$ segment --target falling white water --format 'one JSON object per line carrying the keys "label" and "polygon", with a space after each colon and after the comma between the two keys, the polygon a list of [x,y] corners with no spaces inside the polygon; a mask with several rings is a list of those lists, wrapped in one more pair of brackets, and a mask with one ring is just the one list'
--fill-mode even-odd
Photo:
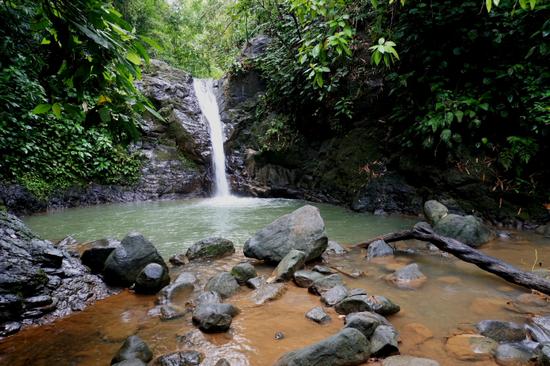
{"label": "falling white water", "polygon": [[213,80],[207,79],[194,79],[193,83],[196,96],[198,100],[201,111],[209,126],[212,149],[212,160],[214,169],[215,185],[215,197],[230,197],[230,193],[229,186],[225,171],[225,158],[223,129],[216,97],[213,90],[214,86]]}

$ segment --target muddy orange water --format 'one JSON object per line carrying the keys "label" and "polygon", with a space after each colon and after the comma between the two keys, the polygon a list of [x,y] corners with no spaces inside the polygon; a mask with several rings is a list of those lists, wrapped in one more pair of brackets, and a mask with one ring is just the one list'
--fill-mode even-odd
{"label": "muddy orange water", "polygon": [[[282,298],[261,306],[255,305],[250,299],[251,290],[243,287],[238,294],[227,300],[241,309],[227,334],[205,335],[192,326],[190,315],[169,321],[159,320],[154,296],[139,296],[127,291],[99,302],[85,310],[45,326],[26,328],[19,333],[0,342],[0,365],[107,365],[127,336],[137,334],[148,343],[156,356],[178,350],[194,349],[205,353],[204,365],[214,365],[219,358],[225,357],[234,365],[271,365],[285,352],[314,343],[335,333],[343,326],[343,320],[330,308],[326,309],[332,319],[327,325],[319,325],[305,318],[303,314],[320,304],[319,298],[289,283],[287,291]],[[363,251],[353,249],[347,256],[332,258],[329,264],[347,273],[364,272],[358,279],[344,276],[347,286],[364,288],[371,294],[384,295],[401,306],[401,312],[388,318],[401,334],[400,353],[432,358],[444,365],[496,365],[489,358],[478,362],[458,360],[446,350],[445,341],[452,335],[471,331],[476,322],[485,319],[496,319],[523,322],[532,314],[550,314],[550,306],[539,298],[522,289],[456,259],[426,250],[424,243],[398,243],[401,251],[395,258],[366,262]],[[57,239],[70,234],[83,241],[104,236],[122,236],[126,231],[139,230],[151,237],[165,256],[181,252],[196,239],[210,235],[225,234],[240,246],[250,234],[276,217],[300,206],[302,202],[269,200],[228,208],[208,208],[201,202],[179,202],[104,206],[64,211],[26,218],[27,223],[46,238]],[[382,233],[410,226],[415,218],[381,217],[351,213],[335,206],[320,205],[329,236],[348,245]],[[512,239],[499,239],[484,246],[483,251],[525,269],[550,266],[550,240],[528,233],[512,232]],[[416,290],[398,289],[384,280],[383,276],[411,262],[416,262],[429,280]],[[182,270],[197,272],[199,288],[215,273],[229,269],[244,258],[239,250],[234,256],[209,263],[193,264],[171,270],[174,277]],[[260,274],[269,275],[272,268],[254,261]],[[285,336],[281,341],[274,338],[275,332],[283,332]],[[368,364],[378,364],[374,359]]]}

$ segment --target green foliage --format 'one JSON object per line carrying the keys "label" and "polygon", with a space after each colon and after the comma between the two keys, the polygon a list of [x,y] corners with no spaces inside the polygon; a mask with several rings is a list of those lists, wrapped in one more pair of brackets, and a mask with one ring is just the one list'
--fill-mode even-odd
{"label": "green foliage", "polygon": [[228,11],[231,2],[226,0],[179,0],[168,2],[164,0],[116,0],[115,4],[121,11],[126,19],[136,30],[137,34],[144,36],[148,40],[153,40],[147,50],[155,57],[163,60],[174,66],[189,72],[194,76],[219,78],[226,72],[237,56],[244,32],[240,23],[233,22]]}
{"label": "green foliage", "polygon": [[[236,12],[251,23],[256,31],[270,36],[273,40],[266,53],[256,63],[268,83],[268,99],[273,111],[287,115],[288,127],[297,127],[302,132],[345,131],[346,121],[369,110],[369,118],[382,118],[388,122],[388,140],[398,144],[397,149],[409,149],[409,153],[424,153],[439,163],[452,164],[473,155],[483,157],[496,162],[495,175],[502,174],[518,181],[532,181],[531,177],[546,169],[541,161],[550,153],[548,139],[550,132],[549,98],[550,72],[548,68],[550,25],[549,17],[550,5],[544,1],[489,0],[485,2],[440,0],[396,1],[363,0],[359,1],[313,1],[297,0],[265,1],[238,0]],[[375,104],[370,97],[371,85],[380,85]],[[479,12],[482,3],[488,12]]]}
{"label": "green foliage", "polygon": [[3,1],[0,11],[1,66],[0,77],[0,181],[19,181],[41,198],[45,198],[54,191],[78,183],[94,182],[111,184],[132,182],[139,170],[139,159],[129,154],[124,146],[139,135],[135,122],[137,113],[152,108],[136,89],[133,81],[140,77],[142,60],[148,59],[143,43],[139,42],[130,27],[108,1],[93,0],[63,1],[37,1]]}

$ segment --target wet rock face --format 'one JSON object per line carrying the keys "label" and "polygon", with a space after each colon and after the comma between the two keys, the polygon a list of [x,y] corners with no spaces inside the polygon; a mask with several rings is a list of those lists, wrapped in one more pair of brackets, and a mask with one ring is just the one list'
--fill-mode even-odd
{"label": "wet rock face", "polygon": [[141,124],[141,139],[129,148],[143,157],[143,163],[139,180],[135,185],[117,186],[92,184],[82,187],[74,187],[58,193],[46,202],[36,198],[20,185],[5,185],[0,183],[0,202],[4,202],[11,212],[19,214],[28,214],[45,210],[49,208],[74,207],[112,202],[124,202],[205,196],[209,189],[207,170],[209,165],[210,145],[208,127],[202,119],[200,110],[194,94],[191,75],[157,60],[151,60],[150,66],[138,85],[140,89],[158,109],[166,122],[161,122],[149,115],[144,115]]}
{"label": "wet rock face", "polygon": [[0,211],[0,337],[15,333],[20,329],[22,324],[43,324],[75,311],[81,310],[96,300],[103,298],[112,293],[97,276],[90,274],[88,269],[77,259],[63,249],[56,248],[50,242],[42,240],[33,233],[16,217]]}
{"label": "wet rock face", "polygon": [[307,262],[321,256],[327,246],[328,240],[326,235],[324,222],[319,213],[319,209],[310,205],[306,205],[289,214],[282,216],[256,233],[253,237],[246,241],[243,249],[245,256],[249,257],[278,263],[293,249],[305,252]]}
{"label": "wet rock face", "polygon": [[128,287],[134,283],[139,273],[150,263],[155,263],[163,267],[166,272],[169,272],[166,264],[152,243],[147,240],[139,233],[131,233],[121,241],[121,245],[112,252],[106,260],[103,274],[106,282],[111,285]]}
{"label": "wet rock face", "polygon": [[211,237],[199,241],[195,243],[187,250],[186,255],[190,261],[200,259],[215,259],[230,255],[235,253],[235,248],[233,243],[229,240],[222,238],[215,237]]}
{"label": "wet rock face", "polygon": [[421,209],[422,203],[422,199],[414,187],[408,184],[403,177],[395,173],[392,173],[370,181],[361,189],[352,202],[351,207],[353,210],[361,212],[399,212],[417,214]]}
{"label": "wet rock face", "polygon": [[275,364],[275,366],[307,366],[311,365],[324,366],[346,366],[359,365],[368,360],[369,356],[369,343],[366,337],[358,330],[351,328],[345,328],[335,335],[311,346],[287,353],[280,358]]}

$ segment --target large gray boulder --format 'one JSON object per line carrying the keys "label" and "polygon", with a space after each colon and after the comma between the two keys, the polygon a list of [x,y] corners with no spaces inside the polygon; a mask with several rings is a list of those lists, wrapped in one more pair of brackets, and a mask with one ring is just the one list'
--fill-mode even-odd
{"label": "large gray boulder", "polygon": [[494,237],[493,231],[478,218],[471,215],[464,216],[455,214],[449,214],[447,207],[435,200],[431,200],[424,203],[424,214],[429,223],[433,226],[433,230],[440,235],[456,239],[472,247],[476,248],[489,241]]}
{"label": "large gray boulder", "polygon": [[229,240],[223,238],[215,237],[210,237],[201,240],[195,243],[187,250],[186,255],[190,261],[200,259],[215,259],[230,255],[235,252],[235,248],[233,243]]}
{"label": "large gray boulder", "polygon": [[480,219],[470,215],[464,216],[453,214],[449,214],[439,220],[434,227],[434,231],[439,234],[444,236],[453,238],[469,246],[476,248],[489,241],[494,237],[493,233],[487,226],[482,223]]}
{"label": "large gray boulder", "polygon": [[243,249],[245,256],[278,263],[293,249],[301,251],[306,254],[306,261],[312,260],[321,256],[327,246],[328,240],[326,235],[324,222],[320,215],[319,209],[310,205],[306,205],[289,214],[282,216],[256,233],[253,237],[246,241]]}
{"label": "large gray boulder", "polygon": [[369,343],[366,337],[358,330],[351,328],[345,328],[333,336],[307,347],[287,353],[280,358],[275,364],[275,366],[309,366],[313,365],[320,366],[348,366],[359,365],[367,361],[369,357]]}
{"label": "large gray boulder", "polygon": [[139,233],[130,233],[121,241],[121,245],[114,250],[106,260],[103,274],[106,282],[111,285],[128,287],[134,283],[138,275],[144,267],[151,263],[157,263],[167,271],[169,271],[164,261],[152,243],[146,239]]}

